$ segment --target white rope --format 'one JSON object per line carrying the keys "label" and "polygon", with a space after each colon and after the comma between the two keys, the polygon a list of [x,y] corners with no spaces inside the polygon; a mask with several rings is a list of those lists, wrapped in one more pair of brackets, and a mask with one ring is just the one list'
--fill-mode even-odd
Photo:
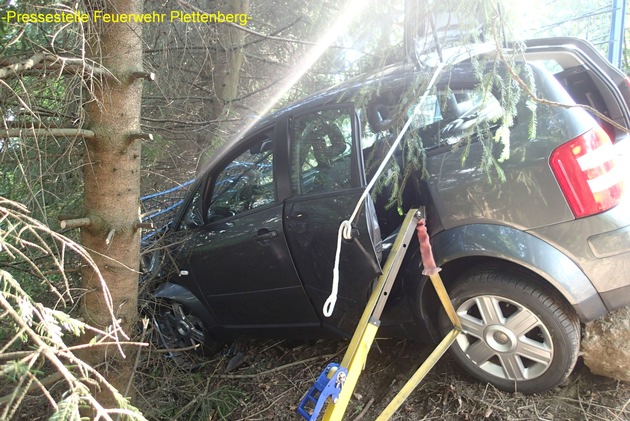
{"label": "white rope", "polygon": [[326,301],[323,308],[323,313],[325,317],[330,317],[334,310],[336,304],[338,291],[339,277],[339,268],[342,237],[346,238],[346,231],[351,231],[352,227],[351,223],[347,220],[342,222],[339,228],[337,240],[337,245],[335,257],[335,261],[333,271],[333,277],[332,290],[330,295]]}
{"label": "white rope", "polygon": [[341,223],[338,231],[337,246],[333,271],[333,278],[331,294],[326,301],[323,308],[323,316],[330,317],[333,313],[337,300],[339,281],[339,270],[342,239],[352,240],[352,223],[357,217],[361,207],[367,198],[387,164],[391,158],[406,132],[411,125],[412,119],[423,105],[431,89],[444,66],[444,63],[440,63],[436,68],[430,81],[424,93],[419,102],[413,109],[397,137],[390,148],[376,172],[366,187],[357,204],[350,218]]}

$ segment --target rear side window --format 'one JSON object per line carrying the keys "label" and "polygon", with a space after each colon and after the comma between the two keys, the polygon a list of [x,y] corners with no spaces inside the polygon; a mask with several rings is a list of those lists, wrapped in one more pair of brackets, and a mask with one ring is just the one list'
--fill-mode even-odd
{"label": "rear side window", "polygon": [[[406,114],[404,118],[392,119],[387,127],[383,127],[383,119],[370,119],[370,111],[362,113],[361,117],[365,119],[362,144],[364,149],[377,145],[378,141],[389,138],[388,133],[394,135],[407,118],[411,118],[411,125],[407,136],[421,140],[424,150],[446,145],[454,145],[464,140],[474,139],[480,129],[491,130],[499,126],[504,111],[499,101],[492,92],[482,92],[473,88],[464,88],[452,89],[445,87],[435,93],[427,95],[422,105],[418,106],[421,96],[406,107]],[[374,105],[370,103],[370,107],[376,108],[381,104]]]}
{"label": "rear side window", "polygon": [[[582,66],[570,68],[558,72],[554,75],[571,96],[576,103],[590,106],[609,118],[611,113],[601,92],[597,86],[591,74],[591,72]],[[597,114],[587,110],[591,115],[613,140],[615,139],[615,129],[610,123],[601,118]]]}
{"label": "rear side window", "polygon": [[[590,66],[570,53],[564,52],[556,52],[553,56],[547,55],[532,55],[530,63],[540,66],[553,74],[555,78],[572,98],[575,103],[588,106],[586,110],[606,132],[614,143],[627,135],[616,127],[608,119],[615,121],[623,126],[625,122],[623,105],[614,94],[615,87],[608,85],[602,77]],[[598,111],[593,113],[593,109]]]}
{"label": "rear side window", "polygon": [[503,115],[503,110],[498,100],[490,93],[484,93],[471,89],[461,89],[443,91],[435,95],[428,95],[422,107],[410,107],[409,116],[413,113],[412,118],[412,127],[416,129],[416,133],[422,141],[424,147],[428,149],[434,147],[444,145],[453,145],[467,139],[474,138],[480,125],[491,129],[497,127],[500,119]]}

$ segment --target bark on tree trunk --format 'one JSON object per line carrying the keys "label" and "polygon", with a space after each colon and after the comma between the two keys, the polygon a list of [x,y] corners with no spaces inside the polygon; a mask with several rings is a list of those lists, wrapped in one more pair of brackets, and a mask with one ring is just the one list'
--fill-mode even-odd
{"label": "bark on tree trunk", "polygon": [[[211,67],[209,72],[212,76],[214,92],[218,100],[212,103],[212,107],[213,115],[217,118],[229,115],[230,111],[229,102],[235,99],[238,91],[240,70],[242,66],[244,57],[242,48],[245,32],[232,26],[226,25],[222,25],[218,27],[218,44],[216,47],[216,52],[212,56],[212,61],[208,63]],[[218,2],[218,8],[222,13],[243,14],[248,14],[250,4],[249,0],[223,0]]]}
{"label": "bark on tree trunk", "polygon": [[[140,23],[108,23],[96,22],[89,29],[91,58],[111,72],[113,76],[94,83],[92,97],[86,107],[90,130],[94,132],[94,137],[86,142],[84,181],[84,195],[85,217],[90,218],[90,225],[82,229],[82,243],[91,253],[109,290],[111,302],[107,302],[101,279],[89,267],[83,270],[83,285],[86,290],[82,310],[87,323],[105,329],[112,324],[112,312],[126,334],[133,337],[137,318],[138,273],[140,250],[140,232],[135,228],[139,220],[140,170],[141,141],[133,136],[141,131],[140,124],[142,81],[131,74],[142,71],[142,28]],[[115,347],[94,347],[81,356],[94,366],[107,360],[98,370],[124,395],[132,376],[133,362],[131,349],[126,350],[127,358],[122,360]],[[116,0],[88,1],[87,8],[117,15],[142,12],[143,0]],[[116,406],[113,396],[102,389],[97,394],[100,402],[107,407]]]}
{"label": "bark on tree trunk", "polygon": [[[203,133],[197,143],[203,147],[197,166],[197,173],[202,172],[208,159],[212,156],[212,151],[222,144],[231,135],[237,132],[239,122],[232,121],[234,113],[231,102],[237,97],[240,78],[240,74],[244,59],[244,54],[242,46],[245,40],[245,31],[228,25],[221,25],[217,27],[218,35],[215,51],[205,66],[205,74],[212,79],[212,87],[216,100],[211,102],[207,119],[216,120],[220,123],[212,139],[205,138]],[[249,14],[250,6],[250,0],[220,0],[215,8],[223,13],[242,14]]]}

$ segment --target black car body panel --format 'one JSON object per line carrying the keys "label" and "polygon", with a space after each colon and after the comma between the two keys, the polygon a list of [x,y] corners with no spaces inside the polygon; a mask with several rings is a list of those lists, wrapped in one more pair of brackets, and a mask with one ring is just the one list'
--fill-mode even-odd
{"label": "black car body panel", "polygon": [[[422,168],[405,186],[402,203],[390,205],[390,185],[365,203],[355,224],[355,239],[342,245],[339,300],[332,318],[323,317],[322,307],[330,292],[339,224],[349,216],[395,133],[387,133],[388,96],[398,100],[403,93],[419,99],[430,71],[415,71],[412,65],[394,66],[372,76],[357,79],[312,96],[264,118],[238,140],[216,151],[172,227],[186,238],[178,254],[179,276],[169,280],[188,301],[196,296],[195,310],[206,312],[210,330],[229,335],[249,334],[311,337],[331,332],[345,337],[353,331],[401,219],[401,211],[425,204],[436,257],[446,274],[455,277],[473,266],[516,268],[553,289],[586,322],[612,309],[630,304],[628,271],[630,262],[628,201],[592,216],[576,218],[550,166],[550,154],[561,145],[594,129],[599,123],[615,143],[623,142],[627,134],[591,111],[597,110],[621,127],[630,128],[629,87],[622,74],[605,63],[591,47],[576,39],[529,40],[524,55],[530,61],[537,94],[544,101],[536,105],[536,132],[531,135],[532,104],[523,97],[519,102],[508,145],[489,152],[475,139],[474,124],[483,123],[495,134],[502,101],[489,103],[474,95],[478,84],[472,62],[464,60],[445,71],[438,81],[422,117],[428,119],[411,128],[423,140],[426,159]],[[393,332],[427,340],[436,339],[432,293],[419,273],[420,260],[416,251],[408,255],[382,320]],[[490,156],[500,157],[505,182],[490,182],[478,163]],[[308,136],[321,130],[319,118],[334,124],[321,147],[305,143]],[[165,297],[178,300],[173,286],[159,292]],[[394,157],[402,165],[406,151],[403,147]],[[323,158],[322,150],[334,150],[335,156]],[[587,103],[590,108],[576,107],[574,101]],[[570,105],[561,108],[551,102]]]}

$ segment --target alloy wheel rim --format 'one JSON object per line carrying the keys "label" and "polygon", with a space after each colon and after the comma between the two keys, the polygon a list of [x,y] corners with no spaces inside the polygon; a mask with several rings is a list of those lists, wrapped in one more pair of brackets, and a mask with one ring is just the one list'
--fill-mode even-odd
{"label": "alloy wheel rim", "polygon": [[545,373],[552,363],[554,355],[554,346],[549,331],[540,318],[528,308],[512,300],[497,295],[484,295],[471,298],[463,302],[457,309],[463,330],[456,340],[461,350],[472,363],[486,373],[506,380],[515,381],[533,380]]}
{"label": "alloy wheel rim", "polygon": [[177,336],[182,345],[187,346],[200,346],[204,344],[205,340],[205,335],[203,331],[203,325],[200,319],[188,313],[182,305],[178,303],[172,303],[170,311],[167,318],[173,329],[172,330]]}

